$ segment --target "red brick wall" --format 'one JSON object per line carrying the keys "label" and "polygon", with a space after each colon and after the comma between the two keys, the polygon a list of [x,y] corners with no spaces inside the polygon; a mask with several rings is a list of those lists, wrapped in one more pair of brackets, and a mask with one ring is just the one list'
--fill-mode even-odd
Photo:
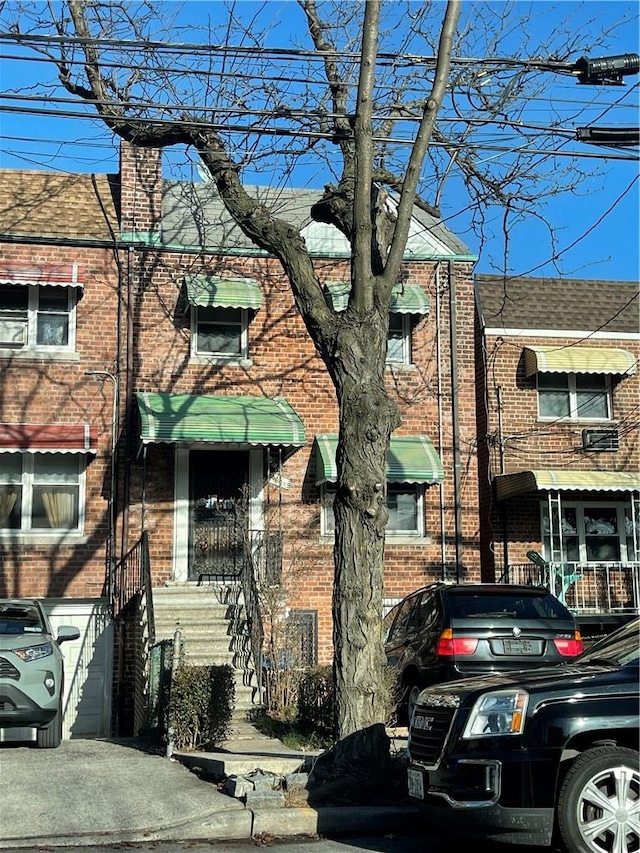
{"label": "red brick wall", "polygon": [[86,477],[86,517],[84,541],[80,544],[52,546],[44,543],[30,542],[23,544],[13,539],[0,539],[0,550],[2,594],[19,596],[96,597],[101,595],[105,578],[105,549],[109,526],[108,517],[109,477],[113,387],[110,382],[99,382],[83,374],[85,370],[113,369],[116,351],[117,286],[118,278],[113,252],[103,249],[0,243],[0,259],[27,265],[76,263],[87,268],[84,288],[76,309],[76,360],[55,360],[36,356],[3,358],[0,374],[1,421],[12,423],[42,423],[65,424],[87,423],[96,428],[98,436],[97,455],[89,458]]}
{"label": "red brick wall", "polygon": [[[640,358],[640,343],[636,340],[589,337],[588,341],[558,337],[517,337],[490,335],[486,341],[487,364],[486,379],[487,433],[489,438],[485,445],[489,476],[501,473],[498,435],[499,431],[497,389],[501,388],[504,459],[504,473],[533,469],[567,469],[614,471],[638,471],[640,467],[640,434],[637,428],[637,409],[640,396],[640,379],[637,373],[624,378],[612,376],[613,422],[576,421],[555,423],[538,419],[536,376],[525,377],[522,355],[523,347],[539,345],[564,346],[571,344],[605,348],[622,347]],[[539,508],[540,495],[522,495],[508,504],[509,563],[527,563],[526,551],[533,548],[540,551]],[[585,452],[582,448],[582,430],[587,427],[610,426],[619,424],[620,448],[617,452]],[[503,506],[493,503],[491,507],[487,537],[492,541],[497,565],[503,565]],[[592,493],[581,498],[594,499]]]}

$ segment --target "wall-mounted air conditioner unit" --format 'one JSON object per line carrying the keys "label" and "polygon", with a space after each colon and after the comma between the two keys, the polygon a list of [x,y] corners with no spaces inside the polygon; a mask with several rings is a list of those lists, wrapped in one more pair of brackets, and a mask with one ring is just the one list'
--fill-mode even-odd
{"label": "wall-mounted air conditioner unit", "polygon": [[619,448],[619,436],[618,429],[615,428],[611,429],[584,429],[582,433],[583,441],[583,449],[586,451],[617,451]]}
{"label": "wall-mounted air conditioner unit", "polygon": [[26,345],[27,341],[27,324],[26,320],[4,318],[0,317],[0,347],[22,347]]}

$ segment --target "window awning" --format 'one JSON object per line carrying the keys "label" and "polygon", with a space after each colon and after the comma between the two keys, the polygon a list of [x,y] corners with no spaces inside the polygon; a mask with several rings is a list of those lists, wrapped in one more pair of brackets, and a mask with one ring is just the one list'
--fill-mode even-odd
{"label": "window awning", "polygon": [[76,264],[54,264],[48,263],[36,264],[19,264],[11,262],[0,262],[0,285],[40,285],[83,288],[86,272],[85,268]]}
{"label": "window awning", "polygon": [[567,470],[531,470],[495,476],[497,500],[502,500],[528,492],[545,491],[567,491],[571,490],[582,491],[602,491],[615,492],[640,490],[640,473],[630,472]]}
{"label": "window awning", "polygon": [[137,398],[141,421],[141,440],[143,444],[180,442],[185,443],[302,446],[305,442],[305,432],[303,422],[285,399],[247,396],[172,395],[153,393],[138,393]]}
{"label": "window awning", "polygon": [[[441,483],[444,478],[442,463],[429,437],[423,436],[392,436],[390,447],[387,457],[387,482],[434,483]],[[315,436],[316,448],[316,484],[337,481],[336,453],[338,440],[337,434],[324,434]]]}
{"label": "window awning", "polygon": [[96,453],[97,435],[97,429],[88,424],[23,424],[1,423],[0,428],[0,453],[36,452],[41,453],[79,453],[92,454]]}
{"label": "window awning", "polygon": [[[394,313],[400,313],[426,315],[430,312],[430,299],[420,286],[416,284],[400,284],[395,285],[391,292],[390,311]],[[347,282],[326,282],[325,287],[329,303],[334,310],[340,312],[346,310],[351,285]]]}
{"label": "window awning", "polygon": [[601,348],[572,345],[567,346],[547,345],[524,347],[524,357],[525,375],[530,376],[537,372],[572,373],[633,374],[637,369],[637,361],[631,352],[618,348]]}
{"label": "window awning", "polygon": [[186,298],[189,304],[201,307],[243,308],[257,310],[261,307],[262,297],[260,288],[254,279],[196,276],[191,276],[184,279]]}

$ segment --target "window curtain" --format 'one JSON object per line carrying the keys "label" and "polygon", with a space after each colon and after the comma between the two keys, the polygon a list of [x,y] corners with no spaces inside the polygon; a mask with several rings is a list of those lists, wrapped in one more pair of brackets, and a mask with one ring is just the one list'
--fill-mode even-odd
{"label": "window curtain", "polygon": [[74,493],[60,492],[44,492],[42,496],[44,508],[51,528],[59,529],[63,528],[68,529],[74,526],[75,522],[74,515]]}
{"label": "window curtain", "polygon": [[17,492],[2,491],[4,492],[0,492],[0,527],[4,526],[15,505],[17,498]]}

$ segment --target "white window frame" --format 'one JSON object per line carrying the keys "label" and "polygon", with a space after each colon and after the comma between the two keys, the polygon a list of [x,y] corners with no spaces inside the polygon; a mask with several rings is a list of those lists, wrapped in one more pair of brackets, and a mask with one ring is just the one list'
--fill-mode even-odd
{"label": "white window frame", "polygon": [[401,355],[398,357],[391,357],[389,353],[390,333],[387,342],[387,348],[386,363],[388,366],[409,365],[412,363],[412,319],[410,314],[397,312],[390,312],[390,323],[392,318],[400,318],[401,330]]}
{"label": "white window frame", "polygon": [[[425,494],[426,484],[418,483],[388,483],[387,488],[405,492],[414,492],[416,496],[416,514],[417,528],[410,530],[391,530],[387,528],[385,535],[387,540],[397,540],[403,538],[422,539],[426,536],[425,521]],[[333,538],[334,534],[333,500],[335,495],[336,483],[326,482],[320,485],[320,494],[321,512],[320,516],[321,530],[321,536]]]}
{"label": "white window frame", "polygon": [[[27,288],[27,307],[25,311],[11,309],[3,310],[0,306],[0,323],[3,319],[9,322],[24,323],[26,330],[27,343],[19,344],[0,343],[0,350],[8,350],[12,353],[34,352],[55,354],[75,352],[76,344],[76,310],[77,296],[75,287],[60,287],[44,283],[31,285],[23,284],[2,285],[8,289]],[[37,339],[38,325],[38,318],[41,313],[53,313],[40,309],[40,293],[42,287],[49,287],[57,292],[65,293],[67,298],[67,311],[61,311],[56,313],[64,313],[68,322],[68,340],[66,344],[60,345],[40,344]]]}
{"label": "white window frame", "polygon": [[[34,493],[34,488],[41,485],[35,473],[35,458],[39,455],[49,457],[56,454],[23,451],[9,454],[0,453],[0,490],[9,485],[19,485],[21,489],[21,528],[0,527],[0,539],[16,539],[29,542],[43,541],[47,542],[80,537],[84,534],[86,506],[86,482],[87,456],[80,453],[59,453],[62,457],[75,462],[78,477],[72,485],[77,491],[77,525],[72,528],[45,528],[32,526],[32,512]],[[3,467],[2,462],[5,456],[20,457],[21,465],[21,475],[7,474]],[[59,485],[70,486],[69,480],[62,480]],[[56,482],[51,482],[50,486],[56,486]]]}
{"label": "white window frame", "polygon": [[[605,416],[598,415],[590,417],[579,412],[577,398],[576,378],[578,374],[572,373],[545,373],[537,373],[537,381],[538,419],[542,421],[556,421],[560,420],[567,421],[604,422],[612,420],[612,389],[610,376],[606,374],[579,374],[597,377],[603,381],[604,387],[603,392],[606,396],[607,412]],[[540,405],[541,397],[547,389],[540,389],[540,376],[549,377],[558,380],[558,389],[562,380],[566,380],[569,399],[569,413],[564,415],[542,414]]]}
{"label": "white window frame", "polygon": [[[248,332],[249,320],[249,310],[245,308],[227,308],[220,306],[192,306],[191,315],[191,356],[198,359],[212,360],[230,362],[244,361],[248,360],[249,340]],[[234,353],[199,351],[198,346],[198,330],[200,322],[212,322],[209,320],[199,319],[199,312],[204,310],[215,311],[239,311],[240,315],[239,328],[240,326],[239,337],[240,347],[239,352]]]}
{"label": "white window frame", "polygon": [[[573,563],[626,563],[635,561],[635,549],[632,532],[628,532],[626,520],[631,518],[632,507],[631,502],[590,499],[586,501],[562,501],[561,506],[562,519],[566,520],[567,511],[575,513],[576,527],[575,534],[563,526],[562,545],[562,562]],[[616,536],[619,541],[619,558],[589,558],[587,548],[587,537],[597,535],[587,533],[584,520],[586,516],[590,518],[596,517],[597,509],[615,509],[617,531],[609,536]],[[543,552],[545,559],[551,559],[550,534],[548,527],[548,501],[544,500],[540,502],[540,511]],[[570,557],[567,552],[567,538],[578,538],[578,554]]]}

